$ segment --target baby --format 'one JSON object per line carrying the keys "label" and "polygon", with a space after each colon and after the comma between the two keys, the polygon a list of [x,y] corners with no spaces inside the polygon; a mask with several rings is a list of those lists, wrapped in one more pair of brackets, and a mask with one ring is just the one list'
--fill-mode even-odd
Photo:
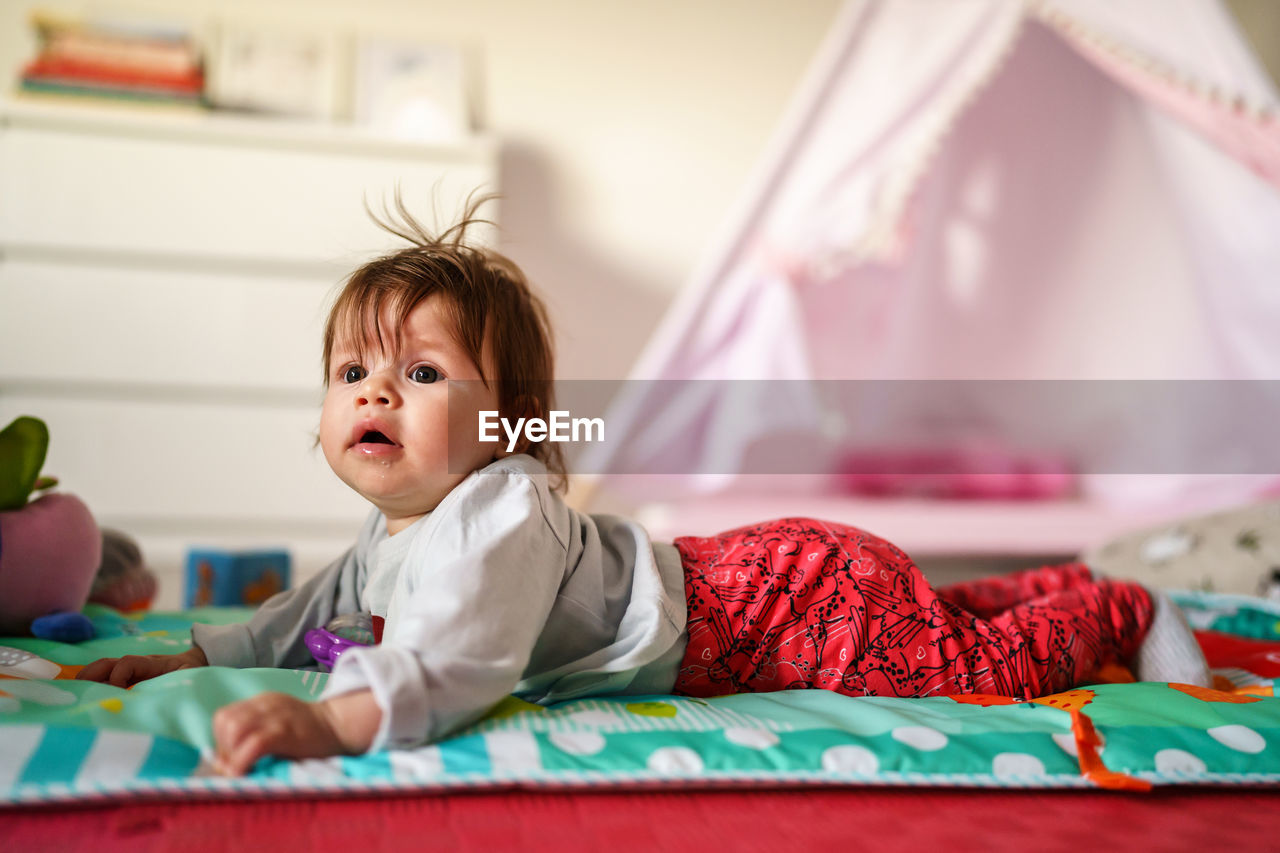
{"label": "baby", "polygon": [[553,363],[547,314],[518,268],[503,255],[465,242],[479,201],[456,227],[433,237],[400,208],[401,221],[385,226],[413,244],[360,267],[346,282],[328,315],[323,344],[326,389],[318,441],[334,473],[374,506],[353,547],[317,577],[268,600],[245,625],[194,625],[192,648],[180,654],[98,660],[79,676],[124,687],[178,669],[207,665],[305,668],[313,662],[303,634],[345,613],[366,612],[386,619],[381,643],[344,651],[316,703],[271,692],[224,707],[213,718],[218,771],[245,774],[263,755],[304,758],[422,745],[475,721],[509,693],[542,704],[590,695],[676,693],[695,696],[817,687],[852,695],[920,696],[978,692],[1030,698],[1083,684],[1112,662],[1134,665],[1139,679],[1209,683],[1205,661],[1175,606],[1137,585],[1093,577],[1084,565],[1056,566],[935,591],[904,552],[858,528],[807,519],[782,519],[705,538],[656,543],[634,520],[576,512],[558,496],[566,477],[558,443],[525,443],[508,452],[505,442],[481,441],[479,414],[496,411],[506,419],[546,417],[553,408]]}

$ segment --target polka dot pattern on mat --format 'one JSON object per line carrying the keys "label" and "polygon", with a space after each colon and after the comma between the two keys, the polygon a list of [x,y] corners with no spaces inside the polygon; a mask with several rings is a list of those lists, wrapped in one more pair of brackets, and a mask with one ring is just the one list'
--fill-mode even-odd
{"label": "polka dot pattern on mat", "polygon": [[596,731],[579,731],[577,732],[553,732],[549,735],[549,739],[552,744],[563,752],[574,755],[583,756],[593,755],[602,752],[606,745],[605,737]]}
{"label": "polka dot pattern on mat", "polygon": [[875,775],[879,770],[879,760],[874,753],[867,749],[856,745],[840,745],[829,748],[822,753],[821,762],[822,769],[829,772],[848,773],[868,776]]}
{"label": "polka dot pattern on mat", "polygon": [[541,768],[542,764],[536,740],[531,733],[523,731],[491,732],[485,736],[486,746],[492,767],[496,772],[515,773]]}
{"label": "polka dot pattern on mat", "polygon": [[1155,753],[1154,760],[1156,770],[1161,773],[1182,774],[1200,774],[1205,772],[1207,768],[1205,763],[1199,758],[1184,750],[1175,748],[1166,748]]}
{"label": "polka dot pattern on mat", "polygon": [[1259,753],[1266,748],[1266,740],[1257,731],[1242,725],[1234,724],[1214,727],[1207,729],[1207,734],[1223,745],[1238,752],[1253,754]]}
{"label": "polka dot pattern on mat", "polygon": [[766,729],[741,727],[731,727],[724,730],[724,736],[730,743],[757,750],[763,750],[777,745],[780,741],[778,735]]}
{"label": "polka dot pattern on mat", "polygon": [[935,751],[944,748],[948,742],[947,736],[937,729],[926,726],[900,726],[892,730],[891,735],[893,739],[921,751]]}
{"label": "polka dot pattern on mat", "polygon": [[1026,753],[1005,752],[996,755],[992,763],[992,773],[997,777],[1044,776],[1046,771],[1043,762],[1034,756]]}
{"label": "polka dot pattern on mat", "polygon": [[647,761],[647,767],[651,770],[661,773],[674,774],[689,774],[701,772],[704,766],[704,762],[699,754],[692,749],[685,747],[663,747],[652,752]]}

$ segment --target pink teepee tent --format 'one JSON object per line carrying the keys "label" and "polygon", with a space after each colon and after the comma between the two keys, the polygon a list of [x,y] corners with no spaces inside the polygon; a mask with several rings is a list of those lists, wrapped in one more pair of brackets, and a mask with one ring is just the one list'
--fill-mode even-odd
{"label": "pink teepee tent", "polygon": [[[769,452],[838,453],[844,428],[823,403],[823,380],[1197,380],[1280,378],[1280,121],[1274,88],[1217,0],[948,0],[866,0],[844,8],[725,235],[660,326],[608,415],[609,442],[584,459],[579,469],[603,475],[605,489],[634,490],[642,470],[668,472],[664,486],[703,492],[724,489]],[[1101,475],[1084,481],[1085,493],[1119,501],[1136,486]],[[1256,485],[1234,477],[1218,484],[1221,495],[1238,495]],[[1187,478],[1163,476],[1156,487],[1164,492],[1189,488]],[[821,478],[807,477],[802,488],[825,489]]]}

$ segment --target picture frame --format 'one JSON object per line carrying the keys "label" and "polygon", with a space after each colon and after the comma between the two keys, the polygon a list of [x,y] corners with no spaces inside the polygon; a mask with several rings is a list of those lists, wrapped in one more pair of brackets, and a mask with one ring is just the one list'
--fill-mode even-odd
{"label": "picture frame", "polygon": [[472,132],[466,55],[461,45],[442,42],[411,41],[383,36],[368,36],[358,39],[355,50],[355,69],[353,91],[353,119],[356,125],[394,138],[424,141],[450,142],[464,138]]}
{"label": "picture frame", "polygon": [[207,98],[216,108],[330,121],[341,119],[345,52],[341,38],[333,34],[223,21],[217,28],[208,55]]}

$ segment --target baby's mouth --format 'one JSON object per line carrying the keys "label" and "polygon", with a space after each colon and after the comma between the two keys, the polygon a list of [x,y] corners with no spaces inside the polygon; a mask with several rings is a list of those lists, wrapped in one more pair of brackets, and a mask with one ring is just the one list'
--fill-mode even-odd
{"label": "baby's mouth", "polygon": [[367,454],[374,454],[385,453],[400,447],[394,437],[385,431],[386,425],[376,421],[370,421],[356,425],[352,434],[351,447]]}

